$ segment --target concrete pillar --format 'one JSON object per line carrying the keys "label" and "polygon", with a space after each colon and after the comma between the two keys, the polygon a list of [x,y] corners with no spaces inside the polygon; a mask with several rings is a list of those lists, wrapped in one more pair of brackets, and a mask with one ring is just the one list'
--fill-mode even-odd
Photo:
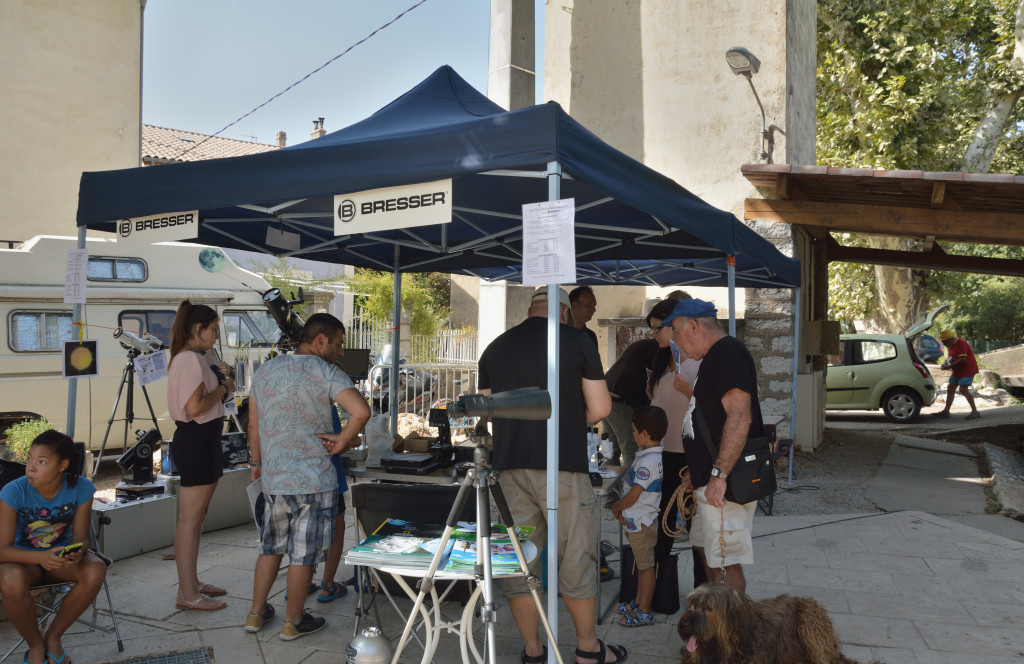
{"label": "concrete pillar", "polygon": [[305,294],[306,299],[308,303],[306,309],[307,315],[317,313],[329,313],[331,309],[331,304],[335,297],[334,293],[326,290],[312,290]]}
{"label": "concrete pillar", "polygon": [[488,98],[507,109],[513,110],[533,105],[535,101],[535,48],[534,25],[535,12],[533,0],[491,0],[491,10],[489,52]]}

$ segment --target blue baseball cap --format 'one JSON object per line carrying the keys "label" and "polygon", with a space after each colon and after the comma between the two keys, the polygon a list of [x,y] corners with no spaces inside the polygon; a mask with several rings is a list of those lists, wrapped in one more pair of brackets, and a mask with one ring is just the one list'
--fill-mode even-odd
{"label": "blue baseball cap", "polygon": [[661,321],[661,325],[670,325],[673,320],[678,317],[698,318],[701,317],[717,317],[717,311],[713,303],[697,299],[688,299],[677,302],[670,315]]}

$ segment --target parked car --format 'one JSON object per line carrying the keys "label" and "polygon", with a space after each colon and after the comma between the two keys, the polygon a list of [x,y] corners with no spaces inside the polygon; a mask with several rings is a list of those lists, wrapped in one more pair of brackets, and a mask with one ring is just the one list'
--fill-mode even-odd
{"label": "parked car", "polygon": [[919,341],[918,355],[925,361],[934,364],[940,364],[943,357],[943,347],[935,337],[927,334],[921,334]]}
{"label": "parked car", "polygon": [[919,417],[921,408],[933,404],[936,394],[936,385],[925,363],[915,350],[919,337],[931,327],[935,318],[948,309],[949,305],[942,305],[909,328],[905,335],[861,334],[840,335],[841,353],[829,356],[829,363],[826,373],[826,410],[872,410],[880,408],[888,419],[897,423],[910,423]]}

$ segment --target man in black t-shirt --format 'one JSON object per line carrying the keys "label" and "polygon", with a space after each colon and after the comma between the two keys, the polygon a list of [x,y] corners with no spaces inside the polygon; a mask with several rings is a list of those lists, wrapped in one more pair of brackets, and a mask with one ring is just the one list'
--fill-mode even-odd
{"label": "man in black t-shirt", "polygon": [[609,433],[614,446],[612,465],[620,465],[627,468],[631,465],[637,450],[637,445],[632,435],[632,417],[634,409],[651,404],[647,391],[648,374],[655,354],[659,348],[657,340],[649,338],[637,341],[627,347],[606,373],[606,382],[612,398],[612,411],[603,422],[603,431]]}
{"label": "man in black t-shirt", "polygon": [[598,343],[596,334],[585,325],[593,318],[596,311],[596,298],[592,288],[588,285],[581,285],[569,292],[570,314],[571,319],[567,322],[577,329],[580,329],[587,334],[597,348]]}
{"label": "man in black t-shirt", "polygon": [[[756,373],[753,358],[743,344],[723,331],[716,320],[717,311],[711,302],[692,299],[679,302],[662,324],[672,324],[674,342],[692,359],[702,360],[684,427],[684,445],[689,471],[683,481],[694,490],[697,506],[690,533],[690,542],[703,558],[710,582],[721,581],[724,567],[725,582],[740,591],[746,591],[742,564],[753,564],[751,533],[756,501],[742,506],[725,500],[726,479],[743,450],[748,436],[763,436],[763,426],[759,404]],[[714,454],[709,451],[706,440],[710,441]],[[720,537],[726,541],[723,553]]]}
{"label": "man in black t-shirt", "polygon": [[[569,307],[568,296],[559,288],[560,311],[559,350],[559,516],[558,586],[577,631],[577,656],[616,663],[626,658],[626,650],[620,646],[606,646],[596,638],[596,611],[597,555],[594,545],[598,531],[598,502],[589,481],[586,435],[586,423],[599,421],[609,413],[611,405],[597,348],[582,331],[565,324]],[[500,471],[499,481],[516,524],[537,526],[531,537],[542,551],[547,538],[547,422],[494,418],[492,467]],[[547,319],[548,297],[546,286],[535,290],[526,321],[498,336],[484,351],[479,362],[478,388],[481,394],[497,393],[524,387],[547,389]],[[504,580],[504,592],[524,643],[522,662],[546,662],[545,647],[539,637],[539,614],[524,580],[517,577]],[[531,572],[539,575],[540,556],[531,563]]]}

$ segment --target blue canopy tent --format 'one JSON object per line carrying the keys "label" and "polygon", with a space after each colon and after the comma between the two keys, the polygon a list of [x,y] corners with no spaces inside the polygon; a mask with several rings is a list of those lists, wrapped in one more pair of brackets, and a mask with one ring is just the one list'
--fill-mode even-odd
{"label": "blue canopy tent", "polygon": [[[523,262],[522,204],[572,197],[575,201],[575,245],[581,282],[728,285],[791,287],[799,285],[800,266],[730,214],[710,206],[678,184],[604,143],[553,103],[512,111],[501,109],[446,66],[367,119],[315,140],[259,155],[82,174],[77,222],[83,246],[85,228],[115,233],[119,219],[176,211],[199,210],[200,228],[195,242],[396,272],[396,320],[400,271],[441,271],[497,279],[515,276]],[[334,236],[334,195],[452,178],[452,213],[446,224]],[[549,423],[549,505],[557,505],[557,390]],[[557,385],[557,299],[549,301],[548,385]],[[267,227],[299,234],[300,249],[284,251],[267,243]],[[556,618],[556,593],[549,593],[549,617]],[[549,569],[556,575],[555,546],[549,546]],[[552,511],[550,531],[554,537],[557,514]]]}

